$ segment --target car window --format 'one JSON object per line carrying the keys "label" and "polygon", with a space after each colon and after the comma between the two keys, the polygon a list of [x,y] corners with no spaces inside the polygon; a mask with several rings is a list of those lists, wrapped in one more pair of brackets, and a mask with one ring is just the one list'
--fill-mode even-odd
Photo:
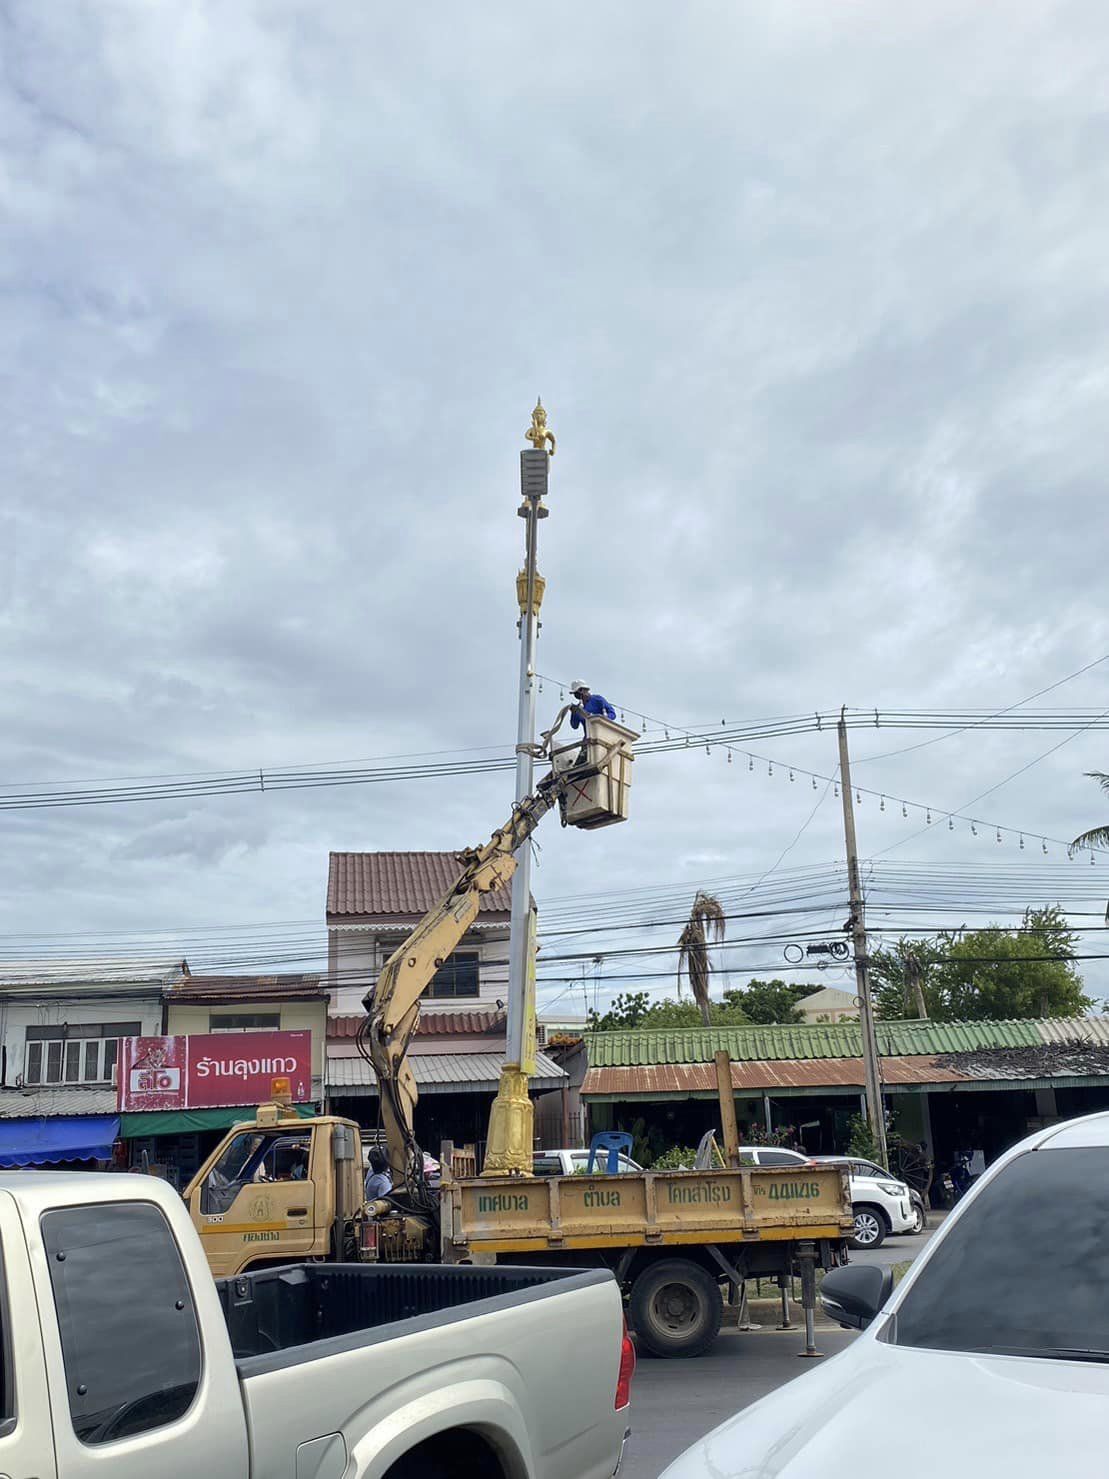
{"label": "car window", "polygon": [[149,1203],[80,1206],[47,1212],[41,1220],[57,1314],[72,1424],[80,1441],[93,1446],[160,1427],[179,1419],[192,1404],[201,1375],[201,1346],[192,1295],[173,1234],[161,1211]]}
{"label": "car window", "polygon": [[934,1349],[1109,1360],[1109,1148],[1030,1150],[1013,1161],[969,1203],[947,1235],[943,1236],[898,1310],[890,1335],[895,1344]]}
{"label": "car window", "polygon": [[533,1174],[538,1177],[560,1175],[562,1170],[560,1158],[553,1156],[538,1156],[533,1159]]}
{"label": "car window", "polygon": [[771,1149],[758,1151],[758,1164],[766,1166],[797,1165],[803,1163],[804,1158],[798,1154],[783,1150],[775,1150]]}
{"label": "car window", "polygon": [[850,1165],[851,1174],[860,1177],[890,1179],[889,1175],[873,1164],[861,1161],[852,1161]]}

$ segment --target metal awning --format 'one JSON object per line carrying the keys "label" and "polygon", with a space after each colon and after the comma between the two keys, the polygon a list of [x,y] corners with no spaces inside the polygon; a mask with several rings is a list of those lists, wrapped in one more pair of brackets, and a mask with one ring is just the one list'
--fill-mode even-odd
{"label": "metal awning", "polygon": [[[421,1096],[437,1093],[496,1093],[505,1060],[504,1053],[419,1054],[408,1054],[407,1062],[413,1073]],[[326,1085],[329,1096],[350,1097],[377,1094],[377,1082],[371,1065],[360,1057],[328,1057],[326,1072]],[[536,1053],[536,1074],[530,1081],[531,1092],[543,1092],[559,1088],[569,1078],[565,1071],[543,1053]]]}

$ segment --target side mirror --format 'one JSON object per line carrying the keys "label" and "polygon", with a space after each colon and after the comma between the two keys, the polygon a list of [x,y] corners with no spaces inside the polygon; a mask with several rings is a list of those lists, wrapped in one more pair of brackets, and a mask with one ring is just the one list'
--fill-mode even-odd
{"label": "side mirror", "polygon": [[892,1270],[874,1265],[855,1264],[832,1270],[825,1277],[820,1290],[821,1303],[825,1313],[844,1328],[865,1330],[883,1307],[893,1289]]}

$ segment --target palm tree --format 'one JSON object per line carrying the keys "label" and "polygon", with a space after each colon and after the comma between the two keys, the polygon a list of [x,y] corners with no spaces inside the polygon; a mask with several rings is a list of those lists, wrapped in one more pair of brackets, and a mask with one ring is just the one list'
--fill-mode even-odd
{"label": "palm tree", "polygon": [[695,896],[689,918],[679,938],[678,988],[680,993],[682,970],[687,970],[693,997],[700,1009],[706,1026],[711,1025],[711,1006],[709,992],[711,965],[708,949],[710,936],[717,944],[723,939],[726,923],[726,917],[723,907],[715,896],[698,890]]}
{"label": "palm tree", "polygon": [[[1070,852],[1085,848],[1104,848],[1109,847],[1109,823],[1087,831],[1075,838],[1068,848]],[[1109,774],[1098,772],[1088,772],[1087,776],[1098,781],[1103,791],[1109,794]]]}

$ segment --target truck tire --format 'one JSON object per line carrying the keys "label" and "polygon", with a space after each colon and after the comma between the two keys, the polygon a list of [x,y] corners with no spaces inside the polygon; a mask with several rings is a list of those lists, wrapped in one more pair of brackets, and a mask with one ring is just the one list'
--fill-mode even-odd
{"label": "truck tire", "polygon": [[889,1229],[884,1213],[877,1207],[865,1204],[858,1204],[853,1208],[855,1224],[854,1236],[850,1240],[850,1247],[860,1250],[872,1250],[881,1246]]}
{"label": "truck tire", "polygon": [[716,1339],[722,1321],[722,1301],[718,1282],[700,1265],[686,1259],[668,1259],[649,1265],[634,1279],[629,1300],[630,1319],[641,1347],[650,1354],[663,1358],[694,1357],[706,1351]]}

